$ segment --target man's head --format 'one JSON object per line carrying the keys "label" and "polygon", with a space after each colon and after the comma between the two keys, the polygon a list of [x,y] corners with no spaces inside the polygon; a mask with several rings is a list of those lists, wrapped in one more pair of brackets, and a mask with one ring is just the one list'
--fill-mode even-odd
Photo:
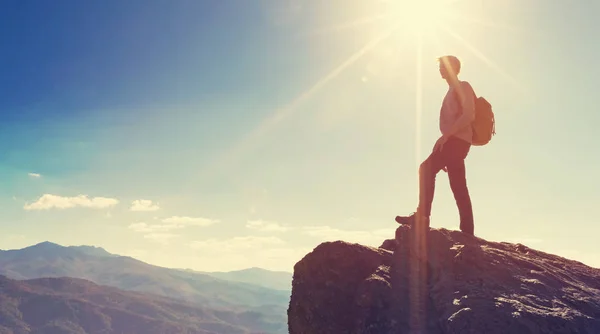
{"label": "man's head", "polygon": [[447,79],[454,77],[457,77],[460,72],[461,68],[461,63],[459,59],[455,56],[450,55],[446,55],[438,58],[440,74],[441,74],[442,78]]}

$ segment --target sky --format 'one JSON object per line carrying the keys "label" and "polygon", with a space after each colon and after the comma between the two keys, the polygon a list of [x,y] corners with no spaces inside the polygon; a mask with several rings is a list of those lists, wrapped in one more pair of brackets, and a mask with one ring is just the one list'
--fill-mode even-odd
{"label": "sky", "polygon": [[[600,215],[596,209],[600,200],[600,145],[595,128],[600,124],[596,81],[600,71],[600,47],[597,42],[599,3],[594,1],[491,0],[429,0],[420,5],[403,0],[318,0],[88,1],[65,0],[58,2],[8,0],[0,3],[0,249],[22,248],[45,240],[65,245],[94,245],[164,267],[223,271],[254,267],[292,272],[294,264],[323,241],[341,240],[375,246],[394,236],[396,215],[412,213],[417,205],[417,166],[427,157],[439,135],[439,108],[448,86],[439,76],[436,56],[454,54],[462,60],[461,79],[469,81],[478,94],[493,103],[497,134],[487,146],[472,147],[466,162],[468,184],[474,208],[476,236],[493,241],[517,242],[600,268]],[[439,173],[430,226],[458,229],[458,212],[444,172]]]}

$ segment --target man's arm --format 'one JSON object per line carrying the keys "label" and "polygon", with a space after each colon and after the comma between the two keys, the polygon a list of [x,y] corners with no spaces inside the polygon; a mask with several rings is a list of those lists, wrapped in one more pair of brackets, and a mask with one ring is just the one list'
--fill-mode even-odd
{"label": "man's arm", "polygon": [[454,123],[449,130],[445,135],[446,137],[450,137],[466,127],[475,119],[475,96],[474,92],[472,88],[469,83],[464,82],[458,87],[457,91],[462,109],[462,114]]}

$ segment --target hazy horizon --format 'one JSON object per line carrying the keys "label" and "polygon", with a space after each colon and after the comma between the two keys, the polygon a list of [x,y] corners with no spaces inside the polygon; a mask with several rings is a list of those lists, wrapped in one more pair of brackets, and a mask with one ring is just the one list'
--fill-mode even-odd
{"label": "hazy horizon", "polygon": [[[91,245],[160,266],[208,271],[227,271],[253,267],[291,272],[295,263],[323,241],[341,240],[375,246],[394,236],[396,215],[413,212],[417,203],[417,167],[438,138],[439,107],[448,85],[439,77],[436,57],[452,53],[464,61],[461,76],[494,106],[497,134],[488,146],[472,148],[467,161],[467,180],[473,203],[476,236],[493,241],[516,242],[600,268],[600,253],[595,240],[600,231],[600,217],[595,209],[600,200],[600,179],[592,173],[600,169],[600,143],[593,128],[600,123],[594,89],[600,68],[596,33],[600,28],[595,16],[600,3],[553,1],[428,0],[419,5],[401,0],[261,1],[143,1],[113,2],[67,0],[59,3],[40,2],[35,6],[13,1],[0,5],[0,42],[4,51],[0,56],[1,128],[0,249],[21,248],[47,240],[62,245]],[[431,226],[458,230],[458,212],[444,172],[437,179]]]}
{"label": "hazy horizon", "polygon": [[[128,257],[136,259],[134,256],[129,255],[125,255],[113,253],[99,246],[89,245],[71,245],[67,246],[63,245],[50,241],[44,241],[37,243],[18,248],[2,249],[0,247],[0,251],[19,251],[38,246],[44,244],[51,244],[66,248],[80,248],[89,247],[102,250],[115,257]],[[253,266],[240,269],[225,271],[215,271],[210,273],[227,273],[239,271],[253,270],[255,269],[262,270],[266,270],[275,273],[281,273],[292,274],[294,271],[271,270],[258,267],[251,267]],[[194,270],[190,268],[168,267],[162,266],[158,266],[161,267],[177,270],[189,270],[200,273],[209,271]]]}

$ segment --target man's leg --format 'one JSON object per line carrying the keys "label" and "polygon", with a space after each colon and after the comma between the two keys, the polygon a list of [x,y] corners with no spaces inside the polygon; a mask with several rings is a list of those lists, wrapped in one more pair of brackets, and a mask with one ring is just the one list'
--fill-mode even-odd
{"label": "man's leg", "polygon": [[467,234],[474,235],[474,221],[471,200],[466,181],[466,171],[464,159],[457,159],[448,164],[447,168],[450,185],[452,191],[459,211],[460,219],[460,230]]}
{"label": "man's leg", "polygon": [[400,224],[405,224],[409,225],[414,224],[414,222],[417,217],[421,218],[425,218],[427,225],[429,225],[428,221],[431,214],[431,208],[434,196],[436,175],[441,169],[445,167],[445,160],[441,151],[433,151],[429,156],[429,157],[422,162],[419,168],[419,203],[417,208],[417,212],[413,215],[407,216],[397,216],[395,220]]}
{"label": "man's leg", "polygon": [[435,151],[419,166],[419,203],[417,211],[419,214],[427,218],[431,217],[432,203],[434,198],[436,177],[439,172],[445,165],[442,153],[438,151]]}

